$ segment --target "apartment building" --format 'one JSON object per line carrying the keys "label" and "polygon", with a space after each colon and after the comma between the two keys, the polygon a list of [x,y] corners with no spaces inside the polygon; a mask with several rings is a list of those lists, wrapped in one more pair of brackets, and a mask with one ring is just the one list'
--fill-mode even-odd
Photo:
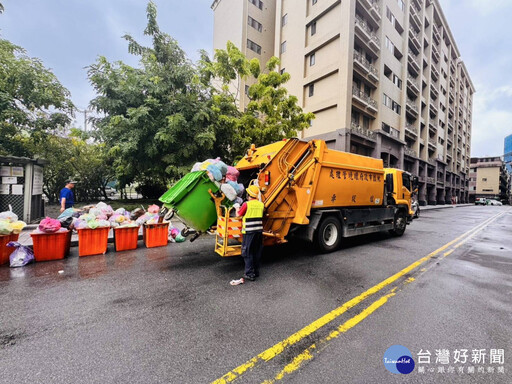
{"label": "apartment building", "polygon": [[512,174],[512,134],[507,136],[506,136],[504,140],[504,160],[507,171],[510,174]]}
{"label": "apartment building", "polygon": [[[280,70],[292,76],[287,88],[290,93],[296,95],[305,111],[316,113],[316,117],[309,128],[299,135],[305,139],[324,139],[330,148],[381,158],[386,166],[406,169],[420,178],[419,199],[422,204],[442,204],[450,202],[453,195],[461,202],[468,201],[471,127],[474,87],[459,52],[438,0],[264,0],[261,7],[254,5],[262,3],[254,0],[217,0],[213,5],[215,22],[214,46],[220,46],[228,40],[239,39],[241,49],[266,62],[266,56],[252,52],[243,44],[254,40],[225,31],[226,20],[219,10],[223,3],[226,8],[240,7],[262,21],[274,9],[276,21],[262,27],[270,36],[273,27],[274,39],[268,46],[281,61]],[[245,28],[254,34],[246,13],[240,12],[238,17],[244,19]]]}
{"label": "apartment building", "polygon": [[[214,36],[213,49],[226,49],[226,45],[229,40],[246,55],[249,59],[258,58],[263,65],[274,55],[276,7],[276,1],[246,0],[214,0],[211,7],[214,12]],[[241,110],[248,104],[248,88],[252,84],[250,80],[246,81],[239,79],[236,83],[230,84],[230,89],[236,96]]]}
{"label": "apartment building", "polygon": [[503,160],[499,157],[484,157],[482,158],[471,158],[470,163],[469,202],[474,202],[476,198],[483,197],[504,201],[509,201],[509,175],[506,170]]}

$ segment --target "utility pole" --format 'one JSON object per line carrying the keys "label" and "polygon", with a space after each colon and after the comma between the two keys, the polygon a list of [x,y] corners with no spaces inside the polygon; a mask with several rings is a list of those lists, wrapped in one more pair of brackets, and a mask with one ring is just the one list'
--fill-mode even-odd
{"label": "utility pole", "polygon": [[82,110],[81,110],[78,108],[76,108],[77,112],[85,114],[84,115],[84,131],[86,132],[88,131],[87,124],[87,116],[89,112],[90,111],[86,108],[85,108]]}

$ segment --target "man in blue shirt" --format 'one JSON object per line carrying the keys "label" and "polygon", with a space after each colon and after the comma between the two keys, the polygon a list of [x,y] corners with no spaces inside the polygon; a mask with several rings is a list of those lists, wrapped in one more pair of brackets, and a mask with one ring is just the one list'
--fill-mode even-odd
{"label": "man in blue shirt", "polygon": [[72,190],[77,182],[73,180],[68,180],[70,181],[67,181],[66,185],[60,192],[60,202],[61,206],[60,211],[61,212],[68,208],[72,208],[74,204],[74,195]]}

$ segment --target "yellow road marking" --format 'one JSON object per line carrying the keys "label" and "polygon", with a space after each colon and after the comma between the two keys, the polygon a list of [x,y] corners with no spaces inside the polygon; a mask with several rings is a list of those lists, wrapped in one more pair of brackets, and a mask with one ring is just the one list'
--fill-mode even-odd
{"label": "yellow road marking", "polygon": [[[378,299],[360,313],[339,326],[326,337],[318,342],[319,345],[322,345],[322,350],[326,345],[326,343],[340,336],[341,334],[346,332],[358,324],[387,302],[389,298],[390,298],[396,294],[395,289],[393,291]],[[292,362],[284,367],[284,369],[277,374],[273,380],[266,380],[261,384],[272,384],[282,379],[287,375],[292,373],[300,368],[305,361],[313,359],[313,354],[315,350],[318,354],[321,349],[317,349],[317,344],[313,344],[295,358]]]}
{"label": "yellow road marking", "polygon": [[[266,380],[261,384],[272,384],[282,379],[287,375],[292,373],[299,369],[306,361],[313,359],[313,352],[320,353],[328,342],[338,337],[343,333],[352,328],[385,304],[391,297],[395,295],[400,285],[405,285],[416,280],[411,276],[402,283],[396,286],[387,294],[374,302],[367,308],[341,325],[335,330],[331,332],[328,336],[313,344],[298,355],[294,359],[291,363],[287,365],[271,380]],[[506,212],[494,216],[490,219],[485,221],[483,225],[477,226],[473,233],[472,233],[458,243],[454,245],[452,249],[443,254],[443,258],[447,256],[482,230],[489,224],[500,217]],[[427,268],[423,268],[418,272],[424,273]]]}
{"label": "yellow road marking", "polygon": [[491,221],[505,213],[504,212],[494,216],[468,231],[451,241],[388,278],[357,296],[296,332],[287,338],[281,341],[227,373],[218,379],[212,382],[212,384],[224,384],[229,383],[235,380],[247,371],[252,369],[261,363],[271,360],[280,354],[288,347],[298,342],[334,320],[347,311],[360,303],[370,296],[380,291],[433,257],[446,249],[458,241],[471,234],[472,232],[484,227]]}

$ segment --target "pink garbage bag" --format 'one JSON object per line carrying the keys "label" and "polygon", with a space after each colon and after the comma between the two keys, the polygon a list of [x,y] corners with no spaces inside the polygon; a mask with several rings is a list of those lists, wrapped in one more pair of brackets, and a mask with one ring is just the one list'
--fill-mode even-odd
{"label": "pink garbage bag", "polygon": [[42,232],[49,233],[53,233],[58,231],[61,227],[61,223],[59,220],[50,218],[51,217],[47,217],[41,221],[38,228]]}
{"label": "pink garbage bag", "polygon": [[226,180],[230,181],[237,182],[239,175],[240,177],[240,173],[235,167],[229,166],[227,167]]}
{"label": "pink garbage bag", "polygon": [[154,204],[150,206],[149,206],[147,211],[150,213],[156,214],[159,213],[160,209],[160,207],[158,205]]}

